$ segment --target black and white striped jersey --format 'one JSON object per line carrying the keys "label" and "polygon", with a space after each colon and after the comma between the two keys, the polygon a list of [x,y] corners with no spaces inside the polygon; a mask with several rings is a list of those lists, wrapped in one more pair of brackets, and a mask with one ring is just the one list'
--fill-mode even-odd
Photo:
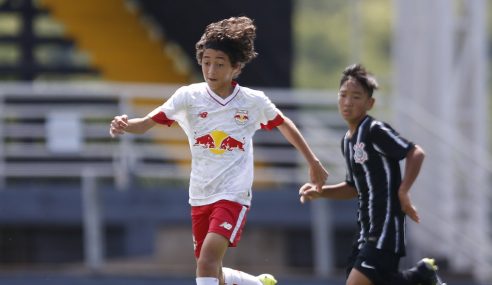
{"label": "black and white striped jersey", "polygon": [[360,232],[358,242],[360,247],[366,242],[373,242],[378,249],[392,252],[401,256],[405,255],[405,216],[401,209],[398,194],[398,190],[401,183],[401,173],[399,161],[405,158],[408,152],[414,147],[413,143],[400,136],[393,128],[384,122],[378,121],[367,115],[360,123],[355,133],[350,137],[348,131],[342,140],[342,152],[345,158],[347,169],[346,182],[357,189],[358,195],[358,221]]}

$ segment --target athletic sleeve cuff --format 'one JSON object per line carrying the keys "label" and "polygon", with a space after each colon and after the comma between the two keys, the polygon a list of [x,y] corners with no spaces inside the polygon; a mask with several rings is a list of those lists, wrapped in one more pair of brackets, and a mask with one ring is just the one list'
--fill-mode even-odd
{"label": "athletic sleeve cuff", "polygon": [[267,130],[269,131],[276,127],[284,122],[284,120],[283,118],[279,113],[275,118],[267,122],[267,124],[261,124],[261,129]]}
{"label": "athletic sleeve cuff", "polygon": [[155,122],[159,124],[170,126],[175,122],[175,121],[168,118],[167,117],[164,112],[160,112],[150,118]]}

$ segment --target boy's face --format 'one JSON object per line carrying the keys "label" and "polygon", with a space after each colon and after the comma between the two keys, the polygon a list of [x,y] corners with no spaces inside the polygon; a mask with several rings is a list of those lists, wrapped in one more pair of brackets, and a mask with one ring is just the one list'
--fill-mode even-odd
{"label": "boy's face", "polygon": [[339,111],[342,116],[348,124],[357,124],[364,118],[367,113],[372,107],[374,103],[374,99],[368,95],[367,91],[360,85],[356,79],[350,78],[340,87],[338,95],[338,105]]}
{"label": "boy's face", "polygon": [[221,96],[226,96],[230,95],[231,89],[231,83],[234,78],[239,74],[240,69],[240,65],[238,63],[237,67],[233,67],[227,54],[222,51],[213,49],[206,49],[203,54],[202,61],[202,71],[204,79],[207,83],[210,88],[217,94]]}

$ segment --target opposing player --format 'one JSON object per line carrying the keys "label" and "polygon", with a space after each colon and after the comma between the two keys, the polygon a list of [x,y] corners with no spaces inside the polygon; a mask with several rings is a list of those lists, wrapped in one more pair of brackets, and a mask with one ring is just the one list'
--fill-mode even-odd
{"label": "opposing player", "polygon": [[[418,224],[420,218],[410,199],[409,191],[419,173],[425,154],[421,147],[404,138],[386,123],[377,120],[367,114],[374,104],[373,91],[378,88],[376,80],[360,65],[353,65],[346,68],[342,74],[338,96],[338,107],[341,115],[348,125],[348,130],[342,140],[341,146],[347,169],[346,181],[335,185],[324,185],[321,192],[310,182],[300,188],[301,202],[320,198],[343,199],[358,198],[358,221],[360,232],[352,252],[347,270],[347,285],[409,285],[414,284],[429,285],[442,284],[437,274],[437,267],[433,259],[425,258],[418,262],[414,268],[404,271],[398,271],[400,258],[405,255],[405,216],[407,215]],[[403,178],[401,175],[399,160],[406,160]]]}
{"label": "opposing player", "polygon": [[202,68],[204,82],[181,87],[162,105],[144,117],[130,119],[125,115],[117,116],[111,121],[110,132],[112,136],[129,133],[143,133],[158,124],[172,125],[176,120],[188,137],[192,155],[192,166],[189,190],[189,202],[191,206],[192,228],[197,268],[196,273],[196,284],[201,285],[233,284],[242,285],[273,285],[277,283],[274,277],[268,274],[264,274],[257,277],[238,271],[222,267],[222,261],[228,247],[235,247],[240,239],[252,198],[253,166],[252,136],[259,129],[270,130],[277,127],[285,138],[300,151],[309,164],[311,182],[321,188],[327,178],[328,174],[308,145],[294,123],[279,111],[263,92],[241,86],[235,81],[244,66],[258,55],[253,48],[257,30],[252,20],[247,17],[234,17],[209,24],[201,38],[196,45],[196,57]]}

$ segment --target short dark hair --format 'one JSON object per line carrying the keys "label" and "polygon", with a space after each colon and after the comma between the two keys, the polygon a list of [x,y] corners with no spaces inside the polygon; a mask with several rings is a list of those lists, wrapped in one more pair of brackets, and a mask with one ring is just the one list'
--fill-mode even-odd
{"label": "short dark hair", "polygon": [[347,81],[352,78],[356,80],[367,92],[370,98],[372,97],[373,91],[378,89],[378,84],[375,78],[360,64],[352,64],[345,69],[342,74],[339,87],[340,87]]}
{"label": "short dark hair", "polygon": [[209,24],[206,28],[201,38],[196,45],[196,57],[199,64],[201,65],[204,51],[208,48],[222,51],[227,54],[232,65],[235,66],[238,64],[245,64],[249,62],[257,56],[254,46],[254,41],[256,37],[256,27],[251,19],[242,15],[241,17],[233,17]]}

